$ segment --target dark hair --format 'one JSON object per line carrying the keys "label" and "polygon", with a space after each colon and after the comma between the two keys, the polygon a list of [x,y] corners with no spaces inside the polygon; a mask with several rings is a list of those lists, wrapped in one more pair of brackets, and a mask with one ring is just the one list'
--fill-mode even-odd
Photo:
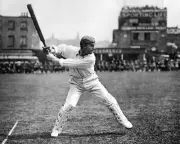
{"label": "dark hair", "polygon": [[95,44],[95,39],[93,37],[89,36],[84,36],[81,38],[80,45],[82,47],[86,45],[89,44],[92,46],[96,45]]}

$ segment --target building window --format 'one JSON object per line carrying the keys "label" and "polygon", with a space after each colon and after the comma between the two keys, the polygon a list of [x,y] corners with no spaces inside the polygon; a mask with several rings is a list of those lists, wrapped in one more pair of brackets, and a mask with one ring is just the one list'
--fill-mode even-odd
{"label": "building window", "polygon": [[2,36],[0,34],[0,49],[2,46]]}
{"label": "building window", "polygon": [[20,41],[20,47],[26,47],[27,45],[27,37],[25,36],[21,36]]}
{"label": "building window", "polygon": [[144,40],[151,40],[150,37],[150,33],[144,33]]}
{"label": "building window", "polygon": [[139,40],[139,33],[133,33],[133,40]]}
{"label": "building window", "polygon": [[15,30],[15,22],[11,20],[9,21],[8,22],[8,30]]}
{"label": "building window", "polygon": [[28,31],[27,30],[27,22],[25,21],[21,21],[20,28],[22,30]]}
{"label": "building window", "polygon": [[137,25],[138,27],[138,19],[129,19],[129,23],[131,23],[131,25],[136,27]]}
{"label": "building window", "polygon": [[166,26],[167,24],[166,20],[160,20],[159,22],[159,26]]}
{"label": "building window", "polygon": [[143,17],[144,18],[139,18],[139,24],[140,26],[144,26],[151,25],[151,18],[147,18]]}
{"label": "building window", "polygon": [[133,28],[134,27],[137,27],[138,25],[138,23],[132,23]]}
{"label": "building window", "polygon": [[11,35],[9,36],[8,37],[8,47],[14,47],[15,37]]}
{"label": "building window", "polygon": [[0,31],[2,28],[2,20],[0,20]]}

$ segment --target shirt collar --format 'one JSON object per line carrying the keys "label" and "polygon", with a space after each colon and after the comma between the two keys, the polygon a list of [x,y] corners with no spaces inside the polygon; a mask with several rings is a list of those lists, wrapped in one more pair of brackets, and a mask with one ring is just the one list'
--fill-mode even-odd
{"label": "shirt collar", "polygon": [[90,54],[83,56],[80,56],[80,55],[80,51],[77,51],[79,52],[75,55],[78,56],[79,56],[82,58],[84,58],[93,54],[93,52]]}

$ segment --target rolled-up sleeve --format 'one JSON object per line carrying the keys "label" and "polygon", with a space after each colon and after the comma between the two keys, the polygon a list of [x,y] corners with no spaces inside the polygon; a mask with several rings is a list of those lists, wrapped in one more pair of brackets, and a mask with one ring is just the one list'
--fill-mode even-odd
{"label": "rolled-up sleeve", "polygon": [[56,53],[61,55],[66,58],[74,58],[78,52],[80,48],[78,47],[73,46],[71,45],[61,44],[57,46],[55,46],[55,49]]}
{"label": "rolled-up sleeve", "polygon": [[63,66],[71,68],[83,68],[83,69],[91,67],[92,63],[93,65],[93,60],[87,59],[60,59],[59,62],[61,66]]}

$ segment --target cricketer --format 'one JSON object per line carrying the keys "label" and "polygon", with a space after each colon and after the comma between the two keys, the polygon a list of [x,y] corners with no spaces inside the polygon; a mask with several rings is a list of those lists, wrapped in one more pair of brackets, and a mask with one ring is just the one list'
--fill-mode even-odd
{"label": "cricketer", "polygon": [[[84,91],[86,91],[90,92],[92,96],[95,96],[100,98],[103,99],[104,103],[113,113],[117,119],[118,122],[124,126],[124,127],[129,129],[133,127],[133,125],[131,124],[123,113],[119,105],[116,100],[106,89],[101,83],[99,80],[97,75],[94,69],[95,62],[96,60],[95,56],[93,52],[95,44],[95,40],[93,37],[89,36],[83,36],[80,41],[80,47],[77,47],[69,45],[61,44],[57,46],[50,46],[49,51],[47,55],[48,60],[55,62],[62,66],[67,67],[69,68],[69,72],[70,78],[69,80],[70,86],[66,100],[64,104],[60,109],[51,134],[52,137],[56,137],[62,132],[63,128],[64,125],[67,120],[67,116],[70,111],[75,107],[80,97]],[[53,55],[60,54],[66,59],[60,59]]]}

